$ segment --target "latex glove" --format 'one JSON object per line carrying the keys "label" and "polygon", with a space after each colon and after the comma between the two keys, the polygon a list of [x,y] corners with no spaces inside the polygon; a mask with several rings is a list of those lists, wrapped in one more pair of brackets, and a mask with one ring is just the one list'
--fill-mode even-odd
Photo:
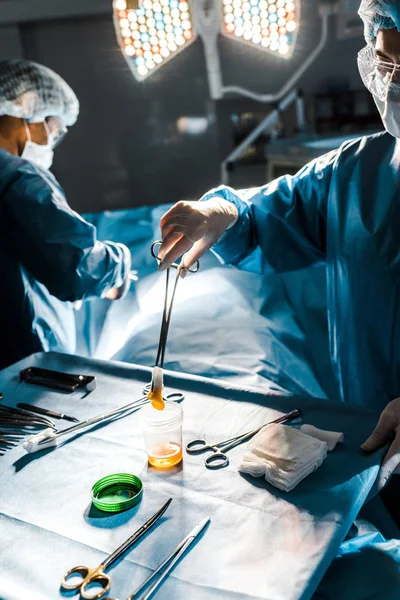
{"label": "latex glove", "polygon": [[103,297],[109,300],[113,301],[118,300],[125,297],[128,292],[130,287],[131,281],[138,281],[138,271],[130,271],[126,277],[124,283],[119,288],[115,287],[108,290]]}
{"label": "latex glove", "polygon": [[384,458],[378,477],[377,485],[379,490],[384,487],[393,473],[400,464],[400,398],[397,398],[388,404],[381,414],[378,424],[368,439],[362,444],[361,448],[368,452],[373,452],[389,441],[390,436],[394,434],[394,438],[387,453]]}
{"label": "latex glove", "polygon": [[104,297],[109,300],[113,301],[119,299],[120,297],[118,288],[112,288],[108,290]]}
{"label": "latex glove", "polygon": [[[159,267],[160,271],[166,269],[181,256],[185,254],[182,260],[182,266],[188,269],[220,239],[224,232],[236,223],[238,216],[238,212],[235,205],[225,200],[218,198],[213,198],[204,202],[192,201],[182,201],[177,203],[162,216],[160,224],[163,244],[159,248],[158,255],[161,260]],[[181,270],[181,277],[185,276],[187,271]]]}

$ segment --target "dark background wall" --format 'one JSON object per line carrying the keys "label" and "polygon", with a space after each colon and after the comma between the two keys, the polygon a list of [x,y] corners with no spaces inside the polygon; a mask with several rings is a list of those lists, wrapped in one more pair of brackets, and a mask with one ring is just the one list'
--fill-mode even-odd
{"label": "dark background wall", "polygon": [[[211,187],[219,184],[220,162],[233,148],[231,113],[249,110],[268,110],[261,105],[245,99],[231,97],[215,102],[210,99],[202,45],[200,39],[143,83],[134,80],[118,46],[112,19],[110,0],[110,14],[69,19],[53,19],[0,27],[0,59],[19,56],[43,63],[60,73],[76,91],[81,103],[80,119],[57,152],[53,170],[65,189],[71,206],[80,212],[99,211],[176,201],[182,199],[195,199]],[[294,57],[289,62],[225,39],[220,40],[224,84],[241,85],[261,93],[276,92],[318,43],[321,27],[316,0],[303,0],[300,31]],[[337,40],[335,19],[331,18],[329,43],[316,62],[301,80],[300,86],[309,97],[335,83],[357,89],[362,87],[357,70],[356,53],[364,44],[362,36],[344,40]],[[207,116],[210,125],[203,135],[195,136],[179,133],[176,122],[183,116]]]}

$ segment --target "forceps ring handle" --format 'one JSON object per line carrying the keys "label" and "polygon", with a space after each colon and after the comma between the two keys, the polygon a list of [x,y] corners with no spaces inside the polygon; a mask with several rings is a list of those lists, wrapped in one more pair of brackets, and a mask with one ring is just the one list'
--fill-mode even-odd
{"label": "forceps ring handle", "polygon": [[207,450],[213,450],[218,451],[218,448],[215,448],[211,446],[203,439],[197,439],[190,441],[186,446],[186,450],[188,454],[194,454],[192,455],[200,454],[206,451]]}
{"label": "forceps ring handle", "polygon": [[163,395],[163,400],[169,402],[180,402],[184,400],[185,396],[182,392],[170,392],[170,393],[164,396]]}
{"label": "forceps ring handle", "polygon": [[[99,598],[105,594],[109,589],[111,585],[111,578],[99,568],[95,569],[89,569],[86,566],[80,565],[69,570],[64,576],[62,580],[61,586],[64,590],[71,591],[79,590],[82,598],[89,600],[94,600]],[[96,594],[90,593],[87,588],[94,583],[100,585],[102,589]],[[80,575],[82,579],[72,584],[68,584],[68,578],[72,575]]]}
{"label": "forceps ring handle", "polygon": [[[161,260],[158,255],[159,254],[155,252],[155,247],[161,245],[163,241],[159,240],[158,240],[154,242],[153,243],[151,247],[151,253],[154,259],[155,258],[159,263]],[[198,260],[194,263],[194,267],[188,268],[182,267],[182,270],[183,269],[191,273],[195,273],[199,270],[200,264]],[[181,268],[178,263],[172,263],[171,267],[177,269]]]}
{"label": "forceps ring handle", "polygon": [[[95,600],[101,598],[104,594],[108,592],[111,586],[111,579],[106,573],[100,573],[95,575],[88,581],[84,582],[80,590],[80,596],[86,600]],[[90,589],[88,589],[90,585],[95,583],[101,586],[101,588],[97,594],[93,594]]]}
{"label": "forceps ring handle", "polygon": [[229,459],[227,455],[220,451],[216,451],[215,453],[209,456],[205,460],[205,466],[210,469],[219,469],[225,467],[229,465]]}
{"label": "forceps ring handle", "polygon": [[[73,568],[66,572],[62,579],[61,585],[62,589],[70,591],[79,589],[83,583],[84,580],[88,577],[89,571],[88,567],[80,565]],[[68,578],[72,575],[80,575],[81,579],[73,583],[72,584],[68,583]]]}

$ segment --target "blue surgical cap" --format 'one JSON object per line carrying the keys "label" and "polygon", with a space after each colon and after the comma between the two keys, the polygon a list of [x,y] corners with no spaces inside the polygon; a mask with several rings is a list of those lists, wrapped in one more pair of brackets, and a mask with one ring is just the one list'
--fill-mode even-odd
{"label": "blue surgical cap", "polygon": [[362,0],[359,10],[359,14],[364,22],[364,34],[367,42],[375,42],[379,29],[389,29],[396,28],[400,32],[400,2],[397,0]]}
{"label": "blue surgical cap", "polygon": [[0,116],[6,115],[25,119],[32,122],[39,122],[51,116],[60,118],[65,126],[71,126],[76,122],[79,112],[79,102],[75,94],[68,84],[62,78],[49,68],[26,60],[13,59],[0,61]]}

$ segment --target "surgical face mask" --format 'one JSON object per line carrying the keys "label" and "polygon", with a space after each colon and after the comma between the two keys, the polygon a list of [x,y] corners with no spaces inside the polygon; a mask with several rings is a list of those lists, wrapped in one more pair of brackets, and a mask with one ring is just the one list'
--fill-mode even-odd
{"label": "surgical face mask", "polygon": [[379,60],[376,56],[373,45],[369,45],[358,53],[358,65],[360,74],[364,84],[371,93],[381,116],[385,129],[396,138],[400,138],[400,66],[392,63]]}
{"label": "surgical face mask", "polygon": [[32,141],[30,130],[26,122],[24,121],[27,136],[27,140],[24,147],[21,157],[35,164],[44,169],[50,169],[53,162],[54,151],[53,150],[53,146],[51,142],[51,137],[46,122],[42,122],[46,130],[48,139],[45,145],[38,144]]}
{"label": "surgical face mask", "polygon": [[400,104],[398,101],[388,98],[383,103],[378,97],[374,96],[373,97],[376,105],[378,109],[382,119],[382,121],[387,132],[393,136],[400,139]]}

